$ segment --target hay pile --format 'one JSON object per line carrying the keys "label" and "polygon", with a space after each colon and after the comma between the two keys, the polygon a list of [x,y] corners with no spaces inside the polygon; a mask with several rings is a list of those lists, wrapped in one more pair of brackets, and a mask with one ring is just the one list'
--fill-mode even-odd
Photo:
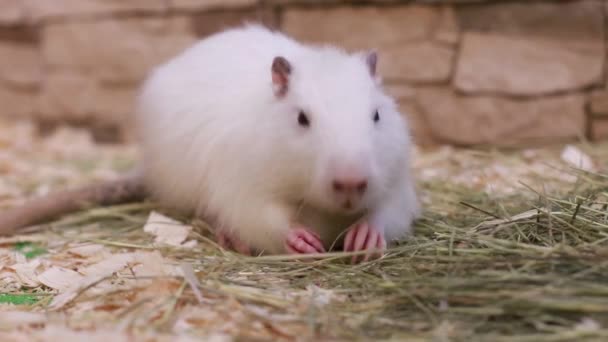
{"label": "hay pile", "polygon": [[[427,212],[417,224],[415,234],[379,260],[354,266],[344,263],[344,254],[335,253],[322,260],[304,262],[281,256],[245,257],[221,250],[210,238],[208,228],[201,222],[177,222],[163,215],[152,203],[138,203],[81,212],[48,225],[52,229],[0,240],[0,341],[82,340],[117,341],[195,341],[203,337],[210,341],[249,340],[336,340],[539,341],[608,340],[608,146],[584,146],[507,152],[442,149],[417,155],[416,167]],[[94,146],[82,132],[68,130],[44,139],[34,138],[27,124],[0,125],[0,133],[0,193],[0,208],[17,204],[23,196],[93,179],[110,178],[128,167],[134,158],[132,148]]]}

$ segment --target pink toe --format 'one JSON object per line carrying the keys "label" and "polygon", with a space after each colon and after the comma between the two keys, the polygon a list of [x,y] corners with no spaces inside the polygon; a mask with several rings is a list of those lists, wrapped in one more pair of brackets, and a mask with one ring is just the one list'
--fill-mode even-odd
{"label": "pink toe", "polygon": [[[359,251],[363,249],[365,243],[368,238],[368,226],[366,223],[362,223],[354,228],[355,234],[356,234],[353,245],[353,251]],[[356,255],[351,257],[351,263],[357,263],[358,260],[360,256]]]}
{"label": "pink toe", "polygon": [[310,254],[314,254],[318,252],[316,248],[311,245],[304,242],[301,244],[303,245],[302,248],[303,253]]}
{"label": "pink toe", "polygon": [[250,247],[246,244],[239,240],[233,242],[233,246],[237,252],[238,252],[245,255],[251,255],[251,251]]}
{"label": "pink toe", "polygon": [[228,249],[229,247],[229,243],[226,234],[223,232],[217,232],[216,235],[217,241],[220,246],[225,249]]}
{"label": "pink toe", "polygon": [[379,240],[380,234],[374,229],[370,229],[368,234],[368,238],[366,241],[364,249],[375,249],[378,243],[378,238]]}
{"label": "pink toe", "polygon": [[386,248],[386,240],[381,236],[379,236],[378,243],[377,242],[376,248],[380,249],[382,250]]}
{"label": "pink toe", "polygon": [[308,236],[319,241],[321,240],[320,236],[317,232],[310,230],[308,230],[304,228],[299,228],[301,229],[297,229],[301,232],[305,234],[304,235]]}
{"label": "pink toe", "polygon": [[298,238],[293,244],[294,249],[302,253],[306,252],[306,250],[308,246],[301,238]]}
{"label": "pink toe", "polygon": [[301,236],[308,244],[314,248],[316,252],[322,253],[326,251],[318,235],[314,234],[314,235],[308,232],[303,233]]}
{"label": "pink toe", "polygon": [[314,248],[306,243],[306,242],[299,238],[295,238],[290,241],[287,242],[287,249],[292,253],[299,254],[314,253]]}
{"label": "pink toe", "polygon": [[344,240],[344,251],[348,252],[352,251],[354,239],[356,235],[356,231],[354,229],[350,229],[347,233]]}
{"label": "pink toe", "polygon": [[291,253],[302,254],[321,253],[325,252],[323,245],[318,235],[315,233],[303,228],[295,228],[290,231],[287,236],[285,244],[287,251]]}
{"label": "pink toe", "polygon": [[369,235],[369,228],[368,224],[365,223],[360,225],[357,228],[357,233],[356,238],[354,244],[354,250],[357,251],[362,250],[365,245]]}
{"label": "pink toe", "polygon": [[380,234],[374,229],[370,230],[370,235],[366,244],[366,248],[369,252],[365,254],[363,261],[367,261],[376,256],[378,252],[374,250],[378,249],[377,245],[379,245],[382,238]]}
{"label": "pink toe", "polygon": [[377,250],[384,250],[386,243],[383,234],[373,226],[371,226],[366,222],[352,226],[345,236],[344,245],[344,251],[350,252],[363,251],[368,251],[364,256],[353,256],[350,262],[355,263],[360,260],[365,261],[378,256],[381,256],[381,252]]}
{"label": "pink toe", "polygon": [[296,250],[290,245],[286,243],[285,246],[286,251],[290,254],[301,254]]}
{"label": "pink toe", "polygon": [[246,255],[251,255],[251,251],[249,246],[236,237],[225,231],[220,231],[216,233],[217,243],[223,248],[228,250],[232,250]]}

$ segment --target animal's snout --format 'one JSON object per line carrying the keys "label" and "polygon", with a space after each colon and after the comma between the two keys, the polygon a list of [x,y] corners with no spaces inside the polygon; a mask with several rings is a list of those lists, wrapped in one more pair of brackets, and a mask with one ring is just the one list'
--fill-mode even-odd
{"label": "animal's snout", "polygon": [[373,184],[373,179],[370,166],[365,155],[358,154],[348,158],[344,157],[335,159],[331,162],[327,179],[327,183],[326,188],[334,203],[343,209],[349,210],[359,210],[364,203],[367,194],[371,192]]}
{"label": "animal's snout", "polygon": [[358,194],[362,195],[367,190],[368,182],[367,177],[342,177],[338,178],[334,178],[332,182],[332,186],[335,193],[349,195]]}

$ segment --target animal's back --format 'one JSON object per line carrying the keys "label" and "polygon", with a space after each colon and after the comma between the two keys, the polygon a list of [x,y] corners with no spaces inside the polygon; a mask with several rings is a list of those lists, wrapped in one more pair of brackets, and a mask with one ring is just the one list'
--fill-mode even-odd
{"label": "animal's back", "polygon": [[[261,163],[255,161],[255,151],[248,151],[250,161],[244,155],[243,147],[252,145],[259,137],[255,131],[256,124],[264,120],[255,108],[262,108],[272,101],[273,96],[269,71],[274,56],[296,54],[300,46],[289,38],[257,26],[249,26],[222,32],[204,39],[154,71],[146,82],[141,92],[137,117],[146,180],[157,197],[166,204],[183,209],[196,209],[201,202],[222,204],[222,198],[209,198],[230,193],[234,196],[246,189],[230,188],[240,183],[237,178],[243,178],[243,168],[252,173],[257,172],[251,168]],[[223,183],[222,190],[209,188],[219,182]],[[262,154],[264,147],[258,148]]]}

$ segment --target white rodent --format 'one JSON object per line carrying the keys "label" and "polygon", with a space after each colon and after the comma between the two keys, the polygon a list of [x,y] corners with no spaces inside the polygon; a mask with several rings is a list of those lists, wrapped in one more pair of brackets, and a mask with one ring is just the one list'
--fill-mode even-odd
{"label": "white rodent", "polygon": [[304,45],[283,34],[255,25],[246,25],[209,36],[154,70],[143,84],[138,100],[136,118],[142,155],[144,179],[148,191],[162,204],[197,215],[213,222],[222,244],[246,253],[318,253],[329,249],[339,236],[346,236],[342,245],[345,250],[368,250],[385,247],[386,243],[405,236],[420,211],[410,164],[411,139],[408,126],[392,98],[385,93],[376,74],[376,52],[348,53],[335,47]]}

